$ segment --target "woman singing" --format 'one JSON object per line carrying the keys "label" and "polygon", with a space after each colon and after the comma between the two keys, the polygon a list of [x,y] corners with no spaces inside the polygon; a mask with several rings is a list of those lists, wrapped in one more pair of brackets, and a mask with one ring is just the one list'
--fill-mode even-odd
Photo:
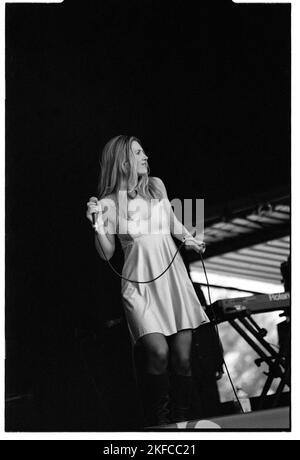
{"label": "woman singing", "polygon": [[204,244],[192,236],[176,217],[173,211],[163,182],[159,177],[149,177],[148,157],[137,138],[120,135],[110,140],[104,147],[100,163],[101,168],[98,191],[98,200],[89,199],[86,217],[93,223],[92,213],[96,213],[97,218],[94,225],[97,251],[102,259],[109,260],[113,255],[115,248],[115,235],[118,235],[124,254],[124,262],[122,277],[121,291],[126,318],[133,346],[142,347],[146,355],[145,371],[141,385],[146,427],[187,420],[191,399],[192,384],[191,359],[192,330],[209,321],[198,299],[179,252],[167,271],[165,271],[175,254],[177,248],[172,236],[184,242],[185,247],[201,253],[204,249]]}

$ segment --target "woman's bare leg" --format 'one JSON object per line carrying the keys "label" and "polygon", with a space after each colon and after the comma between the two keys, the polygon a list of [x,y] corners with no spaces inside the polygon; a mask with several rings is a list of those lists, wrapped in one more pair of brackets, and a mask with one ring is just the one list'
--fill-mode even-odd
{"label": "woman's bare leg", "polygon": [[172,371],[171,376],[171,420],[174,422],[179,422],[188,420],[189,418],[192,395],[192,380],[191,357],[192,333],[192,329],[189,329],[180,331],[169,338],[169,340],[171,355]]}
{"label": "woman's bare leg", "polygon": [[167,371],[168,365],[168,345],[164,335],[159,333],[151,333],[140,338],[138,345],[142,347],[145,354],[145,362],[144,371],[140,375],[141,378],[140,383],[141,394],[144,411],[144,426],[152,426],[161,425],[169,423],[169,376]]}
{"label": "woman's bare leg", "polygon": [[152,333],[142,336],[138,341],[140,345],[144,348],[146,356],[146,372],[156,375],[166,372],[168,365],[168,361],[169,349],[167,341],[164,335],[159,333]]}
{"label": "woman's bare leg", "polygon": [[171,361],[174,373],[178,375],[188,376],[192,376],[191,363],[191,356],[192,334],[192,329],[185,329],[187,330],[182,330],[171,336],[170,336],[169,340],[171,355]]}

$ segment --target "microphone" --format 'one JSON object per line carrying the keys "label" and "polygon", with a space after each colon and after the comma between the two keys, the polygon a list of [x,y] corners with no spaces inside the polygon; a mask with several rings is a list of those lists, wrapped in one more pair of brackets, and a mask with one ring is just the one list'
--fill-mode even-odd
{"label": "microphone", "polygon": [[[97,214],[99,213],[94,212],[91,214],[92,218],[93,227],[95,227],[97,218]],[[94,203],[97,204],[98,202],[97,198],[95,197],[91,197],[89,201]]]}

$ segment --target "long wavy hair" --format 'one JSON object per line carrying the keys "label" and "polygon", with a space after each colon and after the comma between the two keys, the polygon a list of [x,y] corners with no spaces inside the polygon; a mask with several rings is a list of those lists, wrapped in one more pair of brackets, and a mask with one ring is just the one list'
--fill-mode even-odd
{"label": "long wavy hair", "polygon": [[148,164],[147,173],[139,177],[137,171],[137,164],[133,153],[131,147],[133,141],[137,141],[141,145],[140,139],[133,136],[120,135],[113,138],[107,142],[102,151],[100,158],[100,171],[97,191],[99,200],[111,194],[117,194],[120,189],[122,179],[127,180],[128,188],[127,192],[130,199],[130,194],[135,191],[141,196],[147,200],[156,199],[162,199],[163,195],[154,178],[149,176],[150,169]]}

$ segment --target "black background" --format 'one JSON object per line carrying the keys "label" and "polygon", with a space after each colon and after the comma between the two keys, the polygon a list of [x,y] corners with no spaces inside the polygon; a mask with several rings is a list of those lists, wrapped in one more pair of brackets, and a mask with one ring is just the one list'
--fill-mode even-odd
{"label": "black background", "polygon": [[[229,1],[198,2],[189,0],[109,0],[77,2],[65,0],[61,5],[6,5],[6,288],[7,392],[13,394],[35,389],[41,429],[89,429],[96,422],[90,419],[93,399],[84,380],[75,335],[85,330],[99,333],[104,321],[122,314],[119,290],[120,282],[96,254],[92,230],[85,217],[86,203],[89,197],[96,194],[99,155],[106,141],[117,134],[130,134],[139,137],[149,157],[151,175],[162,177],[167,187],[169,198],[205,198],[205,208],[224,204],[237,197],[246,199],[259,193],[290,185],[290,5],[237,5]],[[108,356],[113,344],[119,367],[112,372],[112,380],[128,370],[129,349],[127,331],[113,332],[104,353]],[[120,270],[122,265],[122,254],[119,247],[111,262]],[[118,341],[126,358],[120,360]]]}

